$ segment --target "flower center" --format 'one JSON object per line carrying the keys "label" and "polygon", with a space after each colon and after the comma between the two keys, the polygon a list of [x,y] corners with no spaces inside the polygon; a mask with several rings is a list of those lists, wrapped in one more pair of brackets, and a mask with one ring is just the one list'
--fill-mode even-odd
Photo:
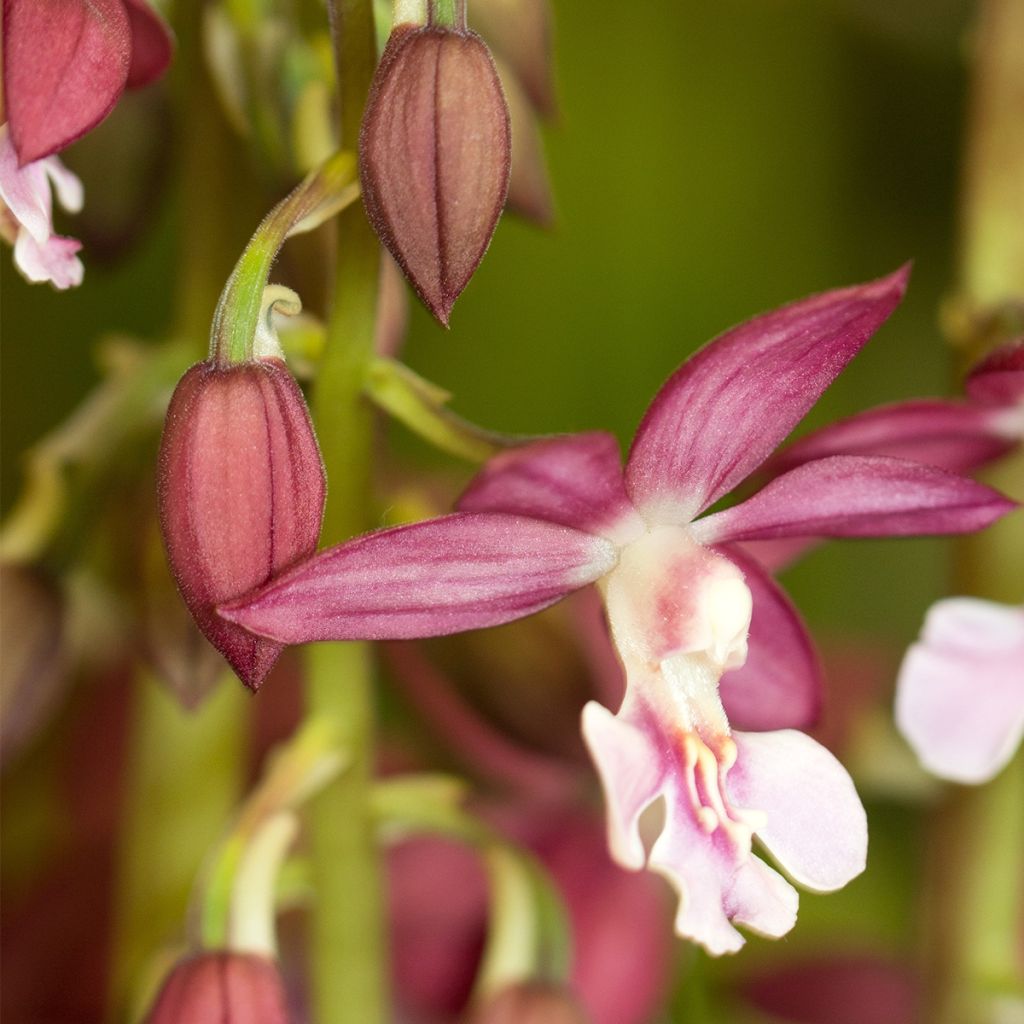
{"label": "flower center", "polygon": [[753,834],[767,822],[763,812],[734,806],[727,794],[727,776],[737,759],[737,751],[718,691],[721,668],[705,654],[683,654],[666,659],[661,666],[661,674],[668,684],[668,696],[674,706],[674,720],[679,726],[676,736],[680,768],[680,783],[699,828],[709,835],[720,829],[736,852],[745,855],[750,852]]}
{"label": "flower center", "polygon": [[699,828],[709,835],[720,830],[736,851],[744,855],[750,853],[753,834],[767,823],[766,815],[760,811],[735,807],[727,796],[727,774],[736,761],[737,751],[735,742],[728,736],[720,737],[715,744],[715,751],[695,732],[681,733],[679,739],[682,767],[681,782]]}

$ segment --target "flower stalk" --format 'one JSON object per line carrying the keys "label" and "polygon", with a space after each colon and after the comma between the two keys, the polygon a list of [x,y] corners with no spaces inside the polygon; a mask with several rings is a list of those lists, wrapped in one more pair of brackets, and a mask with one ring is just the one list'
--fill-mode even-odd
{"label": "flower stalk", "polygon": [[[351,760],[345,773],[323,789],[310,808],[310,839],[313,882],[317,896],[312,916],[312,1017],[319,1024],[383,1024],[388,1014],[380,877],[375,830],[369,801],[373,767],[374,685],[370,648],[364,643],[320,645],[307,651],[307,714],[320,716],[332,724]],[[334,302],[327,327],[327,343],[314,394],[313,412],[330,486],[322,534],[331,543],[362,531],[369,524],[372,411],[362,392],[373,354],[380,254],[377,240],[359,205],[351,206],[338,217]],[[372,3],[367,0],[333,0],[329,5],[339,92],[342,146],[354,146],[377,58]]]}

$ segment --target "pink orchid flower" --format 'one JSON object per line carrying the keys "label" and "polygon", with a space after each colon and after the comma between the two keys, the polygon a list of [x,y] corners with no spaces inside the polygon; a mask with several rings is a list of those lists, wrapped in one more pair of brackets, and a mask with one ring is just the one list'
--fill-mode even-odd
{"label": "pink orchid flower", "polygon": [[47,282],[62,290],[82,284],[84,268],[77,254],[81,247],[80,241],[55,234],[53,229],[51,187],[63,208],[76,213],[82,208],[83,192],[80,180],[64,166],[58,157],[52,156],[19,167],[17,155],[11,142],[7,125],[0,125],[0,234],[13,244],[15,265],[27,280],[34,283]]}
{"label": "pink orchid flower", "polygon": [[896,723],[926,769],[941,778],[972,785],[990,780],[1009,762],[1024,736],[1024,607],[1013,607],[967,596],[940,600],[928,611],[920,640],[909,648],[898,675],[896,702]]}
{"label": "pink orchid flower", "polygon": [[3,0],[3,86],[11,137],[21,165],[32,164],[63,149],[92,129],[110,113],[125,88],[141,87],[161,76],[171,60],[173,44],[169,29],[146,0]]}
{"label": "pink orchid flower", "polygon": [[[838,456],[813,460],[780,475],[739,505],[701,515],[757,469],[895,308],[905,289],[907,270],[877,281],[812,297],[738,325],[695,354],[664,384],[641,422],[623,471],[615,438],[599,432],[539,441],[496,457],[472,482],[453,515],[365,535],[300,563],[264,587],[220,610],[227,619],[286,644],[315,640],[414,638],[494,625],[535,612],[590,582],[598,585],[627,679],[627,693],[617,715],[592,701],[583,710],[583,731],[606,791],[611,852],[625,868],[651,867],[667,875],[681,894],[675,930],[717,954],[738,950],[744,941],[734,923],[773,937],[795,924],[797,891],[751,850],[755,835],[796,882],[822,892],[841,887],[864,868],[867,837],[865,814],[847,773],[829,752],[795,729],[814,714],[817,672],[812,645],[795,611],[768,573],[735,542],[805,536],[870,537],[975,531],[1005,514],[1014,504],[987,487],[934,467],[885,456]],[[739,689],[746,726],[774,731],[733,732],[717,686],[724,672],[743,667],[749,678]],[[665,819],[649,852],[639,830],[642,812],[662,798]]]}
{"label": "pink orchid flower", "polygon": [[939,466],[955,472],[969,472],[1004,455],[1024,441],[1024,337],[1000,348],[972,369],[965,382],[966,399],[919,399],[888,404],[852,416],[814,432],[783,449],[771,460],[770,469],[777,473],[812,459],[841,454],[891,455]]}

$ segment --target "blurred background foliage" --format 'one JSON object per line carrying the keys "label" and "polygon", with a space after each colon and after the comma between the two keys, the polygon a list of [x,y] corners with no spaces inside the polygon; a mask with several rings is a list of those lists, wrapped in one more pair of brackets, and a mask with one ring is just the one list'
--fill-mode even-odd
{"label": "blurred background foliage", "polygon": [[[416,305],[404,358],[418,371],[453,392],[456,411],[492,429],[540,433],[608,427],[627,444],[642,411],[664,378],[706,339],[752,314],[811,292],[878,276],[912,258],[915,270],[906,302],[814,411],[811,426],[886,400],[954,391],[953,361],[940,335],[937,312],[954,276],[956,212],[972,4],[959,0],[636,0],[628,4],[555,0],[559,115],[544,133],[558,210],[554,227],[544,232],[506,215],[446,334]],[[93,355],[98,337],[115,331],[158,340],[173,322],[182,223],[168,190],[120,260],[100,262],[87,246],[85,287],[63,294],[25,284],[3,258],[3,507],[9,508],[19,486],[22,451],[66,416],[99,377]],[[888,666],[916,632],[926,606],[948,586],[948,546],[938,540],[830,544],[789,573],[785,583],[819,635],[861,638]],[[801,924],[784,944],[751,943],[741,966],[834,945],[907,951],[913,943],[914,874],[918,866],[918,815],[896,800],[871,801],[872,851],[868,873],[838,895],[801,897]],[[390,435],[403,456],[426,467],[451,465],[394,426]],[[256,222],[255,218],[224,243],[225,252],[238,253]],[[159,150],[154,175],[173,165],[173,137]],[[696,1020],[700,997],[692,987],[677,1008]],[[713,965],[709,984],[738,970],[736,961]],[[67,162],[82,169],[89,190],[88,162],[71,148]],[[249,186],[249,170],[240,156],[237,176]],[[115,148],[105,154],[107,172],[119,163]],[[133,116],[125,103],[111,119]],[[214,297],[229,268],[212,285]]]}

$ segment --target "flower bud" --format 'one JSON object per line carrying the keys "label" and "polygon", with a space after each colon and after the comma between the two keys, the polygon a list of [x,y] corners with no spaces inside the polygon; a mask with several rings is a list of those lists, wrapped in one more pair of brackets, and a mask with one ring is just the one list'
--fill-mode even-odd
{"label": "flower bud", "polygon": [[588,1016],[567,987],[553,983],[529,981],[507,987],[484,1003],[470,1019],[470,1024],[588,1024]]}
{"label": "flower bud", "polygon": [[281,645],[256,636],[216,616],[216,606],[261,585],[296,560],[313,553],[319,536],[325,495],[324,471],[314,432],[301,391],[280,358],[269,358],[233,364],[201,363],[192,367],[180,381],[170,403],[161,446],[158,485],[161,526],[170,566],[184,601],[202,631],[252,690],[259,687],[281,651]]}
{"label": "flower bud", "polygon": [[0,622],[4,639],[3,657],[0,661],[0,764],[5,764],[30,742],[44,724],[57,703],[67,681],[68,667],[65,633],[65,603],[58,585],[36,568],[4,562],[0,566]]}
{"label": "flower bud", "polygon": [[423,27],[400,26],[392,33],[374,78],[360,137],[360,167],[365,205],[376,232],[407,275],[418,294],[440,322],[447,324],[452,305],[475,271],[489,243],[506,198],[510,170],[511,140],[508,109],[491,55],[481,38],[471,31],[430,25]]}
{"label": "flower bud", "polygon": [[284,988],[278,969],[272,960],[259,955],[230,952],[205,952],[179,962],[165,979],[144,1024],[280,1024],[290,1024]]}

